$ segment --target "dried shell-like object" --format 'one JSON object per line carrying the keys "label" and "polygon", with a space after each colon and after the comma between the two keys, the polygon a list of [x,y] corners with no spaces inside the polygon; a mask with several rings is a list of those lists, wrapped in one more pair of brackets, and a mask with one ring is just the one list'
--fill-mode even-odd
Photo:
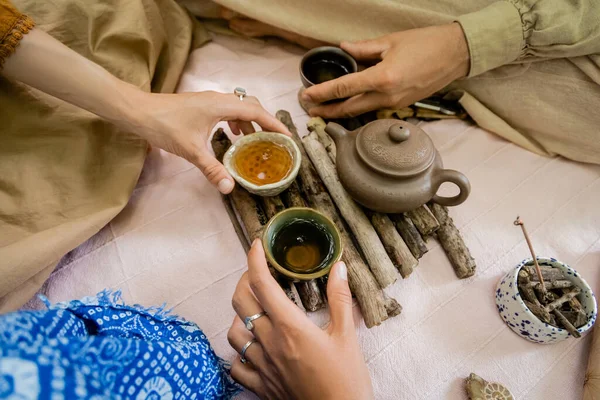
{"label": "dried shell-like object", "polygon": [[484,379],[473,373],[466,379],[466,388],[467,394],[470,400],[514,400],[514,397],[508,389],[503,385],[499,383],[485,381]]}

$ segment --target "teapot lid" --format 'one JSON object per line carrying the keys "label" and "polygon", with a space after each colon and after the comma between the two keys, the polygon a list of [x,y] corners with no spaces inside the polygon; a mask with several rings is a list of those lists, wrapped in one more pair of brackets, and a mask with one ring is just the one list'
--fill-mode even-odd
{"label": "teapot lid", "polygon": [[356,142],[356,149],[361,159],[371,168],[381,173],[392,176],[402,177],[415,175],[427,169],[433,162],[435,158],[435,148],[429,136],[421,128],[401,120],[388,119],[375,121],[366,125],[358,135]]}

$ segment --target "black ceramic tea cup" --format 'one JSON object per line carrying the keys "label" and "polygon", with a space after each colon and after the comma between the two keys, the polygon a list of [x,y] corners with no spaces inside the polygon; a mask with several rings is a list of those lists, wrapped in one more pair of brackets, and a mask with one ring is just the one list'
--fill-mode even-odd
{"label": "black ceramic tea cup", "polygon": [[314,209],[297,207],[287,209],[277,214],[269,221],[264,230],[262,243],[268,262],[280,273],[289,279],[296,281],[307,281],[321,277],[327,274],[335,263],[340,260],[342,253],[342,247],[340,235],[334,223],[324,215]]}
{"label": "black ceramic tea cup", "polygon": [[340,48],[331,46],[323,46],[308,51],[303,57],[300,64],[300,72],[301,80],[305,88],[338,78],[345,75],[359,71],[356,60],[349,54]]}

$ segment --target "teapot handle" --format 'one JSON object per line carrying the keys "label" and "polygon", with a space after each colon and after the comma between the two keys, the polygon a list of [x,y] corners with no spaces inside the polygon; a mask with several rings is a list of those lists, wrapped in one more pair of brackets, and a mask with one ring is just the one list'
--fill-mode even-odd
{"label": "teapot handle", "polygon": [[469,182],[465,175],[457,171],[448,169],[440,171],[438,179],[440,183],[438,184],[438,190],[442,183],[449,182],[456,184],[459,188],[461,192],[457,195],[452,197],[446,197],[435,195],[433,196],[432,201],[443,206],[455,206],[464,202],[467,198],[470,192],[471,187]]}

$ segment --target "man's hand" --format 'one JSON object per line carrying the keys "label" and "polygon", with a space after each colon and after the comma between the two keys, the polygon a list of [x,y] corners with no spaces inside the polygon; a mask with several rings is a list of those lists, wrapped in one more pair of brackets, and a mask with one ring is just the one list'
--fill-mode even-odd
{"label": "man's hand", "polygon": [[436,26],[399,32],[375,39],[356,42],[342,42],[341,47],[360,62],[378,62],[375,66],[306,89],[301,97],[304,103],[322,103],[330,100],[348,98],[342,102],[314,107],[309,110],[311,115],[327,118],[350,117],[381,108],[402,108],[429,96],[457,79],[467,76],[469,69],[469,53],[468,46],[461,27],[457,22],[449,25]]}

